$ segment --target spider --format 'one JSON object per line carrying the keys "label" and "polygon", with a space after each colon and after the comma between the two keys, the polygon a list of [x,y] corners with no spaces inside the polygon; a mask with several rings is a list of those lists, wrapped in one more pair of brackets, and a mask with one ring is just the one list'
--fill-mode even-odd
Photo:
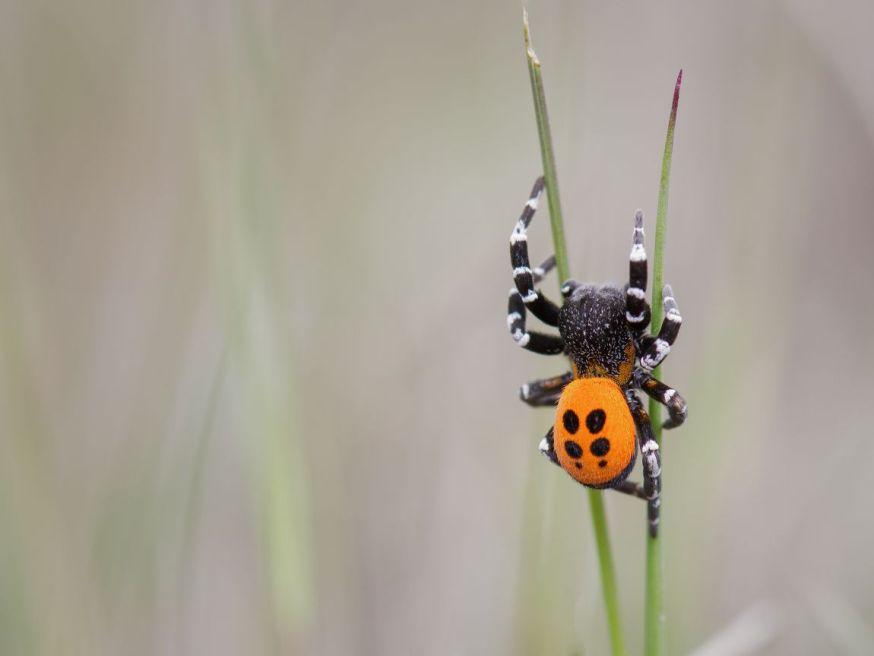
{"label": "spider", "polygon": [[[596,489],[610,488],[647,500],[649,535],[657,536],[659,518],[661,479],[659,448],[653,434],[650,419],[635,391],[639,389],[668,408],[669,417],[662,426],[667,430],[681,425],[688,414],[685,400],[674,390],[650,374],[668,355],[682,322],[670,285],[664,286],[664,320],[656,337],[645,333],[652,314],[645,297],[647,282],[647,259],[644,247],[643,212],[636,211],[630,262],[630,281],[625,287],[584,285],[570,279],[560,288],[564,301],[560,308],[534,287],[556,264],[552,256],[539,267],[530,268],[527,245],[527,230],[544,189],[543,177],[538,179],[509,240],[515,287],[510,290],[507,323],[514,342],[527,350],[546,355],[565,354],[571,361],[571,371],[549,378],[532,381],[520,387],[520,399],[534,407],[556,405],[555,420],[538,447],[544,455],[582,485]],[[558,328],[560,336],[526,330],[526,310],[548,325]],[[643,486],[626,480],[634,465],[639,447],[643,462]]]}

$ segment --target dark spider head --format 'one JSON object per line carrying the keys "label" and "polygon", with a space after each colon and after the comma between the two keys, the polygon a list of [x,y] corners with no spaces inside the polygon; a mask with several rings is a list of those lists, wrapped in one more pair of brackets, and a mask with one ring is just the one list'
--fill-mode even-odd
{"label": "dark spider head", "polygon": [[606,285],[600,287],[588,285],[575,288],[562,306],[559,316],[559,330],[565,342],[565,350],[574,362],[581,375],[611,377],[624,384],[631,372],[635,355],[634,342],[626,320],[626,302],[624,289]]}

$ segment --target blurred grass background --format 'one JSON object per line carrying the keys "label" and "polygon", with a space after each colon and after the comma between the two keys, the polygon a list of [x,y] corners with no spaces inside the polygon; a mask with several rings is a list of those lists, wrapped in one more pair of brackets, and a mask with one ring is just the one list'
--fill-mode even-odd
{"label": "blurred grass background", "polygon": [[[3,1],[0,16],[0,654],[604,654],[607,637],[585,494],[536,452],[550,413],[529,410],[515,398],[520,382],[560,371],[563,363],[521,352],[506,333],[507,238],[540,164],[521,35],[521,7],[515,2],[134,3]],[[666,436],[663,497],[668,653],[869,654],[874,634],[871,400],[874,165],[874,7],[863,2],[534,2],[528,7],[546,80],[574,277],[595,281],[623,281],[635,207],[654,219],[662,141],[674,75],[686,69],[673,166],[666,272],[685,318],[683,332],[663,374],[690,402],[688,425]],[[644,507],[636,500],[606,495],[629,651],[640,653],[643,616]],[[531,228],[533,258],[549,255],[548,221],[542,215]]]}

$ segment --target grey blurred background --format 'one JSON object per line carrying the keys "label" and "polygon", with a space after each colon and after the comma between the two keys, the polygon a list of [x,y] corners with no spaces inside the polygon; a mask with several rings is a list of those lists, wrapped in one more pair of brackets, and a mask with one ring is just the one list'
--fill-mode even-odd
{"label": "grey blurred background", "polygon": [[[516,400],[520,382],[561,371],[563,363],[516,349],[505,328],[509,234],[540,164],[517,2],[241,2],[63,3],[6,0],[0,4],[0,654],[605,654],[608,643],[588,506],[583,490],[536,452],[551,417]],[[662,376],[687,396],[691,419],[665,438],[663,523],[669,654],[866,654],[874,649],[871,399],[874,165],[874,6],[864,1],[531,2],[534,43],[544,66],[574,278],[595,281],[624,280],[635,208],[647,211],[652,241],[661,153],[674,77],[685,68],[674,155],[665,269],[686,321]],[[606,493],[629,653],[642,646],[645,518],[642,503]],[[551,252],[545,211],[533,223],[529,244],[536,260]]]}

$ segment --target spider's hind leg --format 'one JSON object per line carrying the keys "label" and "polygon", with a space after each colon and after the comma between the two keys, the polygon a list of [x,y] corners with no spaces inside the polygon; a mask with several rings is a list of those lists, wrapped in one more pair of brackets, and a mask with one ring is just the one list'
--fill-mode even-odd
{"label": "spider's hind leg", "polygon": [[638,483],[627,480],[614,487],[613,489],[619,492],[645,500],[648,500],[644,487]]}
{"label": "spider's hind leg", "polygon": [[551,426],[539,445],[539,450],[554,464],[560,467],[560,464],[554,450],[554,428]]}
{"label": "spider's hind leg", "polygon": [[[647,501],[648,511],[649,532],[652,537],[657,537],[660,515],[661,470],[660,465],[659,445],[654,438],[649,417],[638,398],[633,392],[629,392],[627,398],[637,430],[638,444],[642,454],[644,483],[643,492]],[[638,496],[635,492],[621,490]]]}

